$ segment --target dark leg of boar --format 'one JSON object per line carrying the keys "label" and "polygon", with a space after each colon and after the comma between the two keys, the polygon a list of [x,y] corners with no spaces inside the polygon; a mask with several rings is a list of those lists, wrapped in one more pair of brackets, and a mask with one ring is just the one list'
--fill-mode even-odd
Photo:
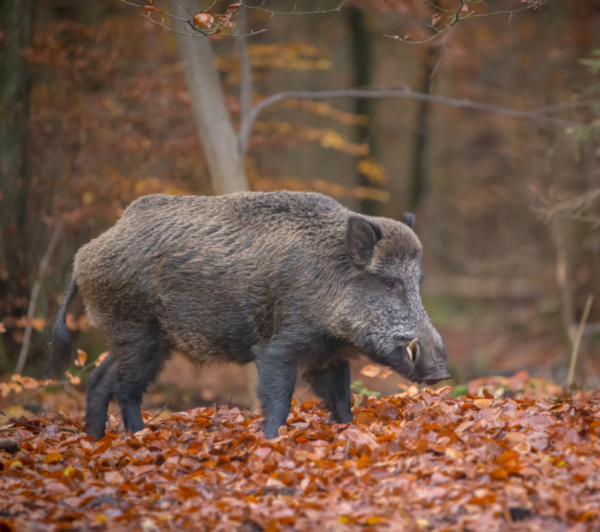
{"label": "dark leg of boar", "polygon": [[121,341],[112,349],[118,361],[118,373],[114,389],[121,411],[124,424],[127,431],[132,432],[143,430],[144,424],[141,412],[141,406],[142,398],[149,385],[158,375],[162,369],[169,352],[167,343],[162,339],[157,327],[150,324],[140,325],[138,329],[129,330],[126,341]]}
{"label": "dark leg of boar", "polygon": [[274,342],[266,346],[257,347],[253,349],[258,372],[258,385],[257,394],[260,400],[264,415],[264,433],[266,439],[277,438],[279,427],[286,424],[297,379],[297,362],[294,356],[294,346],[281,346]]}
{"label": "dark leg of boar", "polygon": [[124,424],[127,431],[136,432],[145,428],[141,412],[141,400],[148,386],[158,375],[168,354],[168,345],[161,337],[158,328],[155,324],[127,324],[126,330],[113,332],[111,353],[100,366],[91,373],[88,386],[86,414],[86,432],[97,439],[104,437],[108,407],[112,394],[116,395],[121,411]]}
{"label": "dark leg of boar", "polygon": [[326,408],[331,412],[333,420],[338,423],[348,423],[352,421],[350,385],[350,369],[348,361],[343,360],[329,366],[312,369],[305,373],[304,377],[311,385],[314,391],[323,401]]}
{"label": "dark leg of boar", "polygon": [[103,437],[105,433],[105,428],[109,404],[112,396],[117,376],[117,367],[116,362],[112,354],[109,354],[105,360],[95,369],[91,372],[88,384],[87,393],[86,413],[85,417],[86,421],[86,432],[94,438],[99,439]]}

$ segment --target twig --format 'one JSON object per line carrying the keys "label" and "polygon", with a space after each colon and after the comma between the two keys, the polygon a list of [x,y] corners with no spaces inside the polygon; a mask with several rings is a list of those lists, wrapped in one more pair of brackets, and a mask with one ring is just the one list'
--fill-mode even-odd
{"label": "twig", "polygon": [[170,402],[167,402],[158,413],[146,422],[146,426],[147,425],[152,422],[160,416],[166,409],[169,406]]}
{"label": "twig", "polygon": [[512,118],[528,120],[550,126],[563,128],[580,125],[579,123],[556,119],[530,111],[519,111],[488,104],[439,96],[412,91],[407,85],[403,84],[403,89],[383,88],[379,89],[371,88],[362,88],[322,91],[286,91],[275,94],[263,100],[254,107],[248,118],[240,127],[239,138],[240,147],[248,146],[249,139],[254,123],[262,111],[267,107],[285,99],[312,99],[316,100],[334,98],[398,98],[413,99],[460,108],[468,109],[495,114]]}
{"label": "twig", "polygon": [[315,11],[309,11],[303,12],[294,10],[286,12],[278,11],[273,11],[262,7],[265,2],[263,1],[260,6],[253,6],[246,4],[243,0],[241,3],[242,6],[247,8],[261,11],[267,13],[271,15],[304,15],[323,14],[341,11],[347,0],[343,0],[337,7],[332,9],[324,10],[319,9]]}
{"label": "twig", "polygon": [[[252,110],[253,85],[252,74],[252,69],[248,52],[247,42],[245,37],[240,36],[236,41],[236,48],[240,72],[240,99],[241,103],[240,124],[244,124],[249,120]],[[238,14],[237,27],[238,31],[245,34],[247,30],[247,21],[248,15],[247,8],[243,7]],[[242,157],[246,154],[247,147],[240,144],[240,138],[238,138],[238,148]]]}
{"label": "twig", "polygon": [[347,438],[347,444],[346,442],[344,457],[345,461],[347,461],[349,456],[349,450],[350,442],[350,438]]}
{"label": "twig", "polygon": [[573,346],[569,370],[567,380],[567,386],[571,386],[573,384],[575,368],[577,361],[580,344],[582,338],[585,325],[590,311],[594,296],[590,294],[587,299]]}
{"label": "twig", "polygon": [[230,488],[218,486],[211,486],[203,484],[187,485],[178,484],[178,483],[170,481],[155,481],[154,484],[162,484],[169,485],[177,487],[181,486],[184,487],[189,487],[193,488],[202,489],[214,490],[216,491],[221,490],[230,492],[235,493],[241,493],[248,494],[253,492],[245,490],[238,490]]}
{"label": "twig", "polygon": [[[460,17],[460,13],[463,7],[469,3],[464,0],[460,0],[460,4],[455,11],[443,10],[452,14],[452,20],[440,29],[430,25],[434,29],[436,33],[425,39],[420,41],[411,41],[406,38],[401,38],[397,35],[384,35],[384,37],[410,44],[424,44],[430,42],[449,30],[459,22],[476,18],[487,17],[508,14],[509,16],[509,22],[513,15],[526,10],[539,8],[544,3],[548,0],[541,0],[540,2],[531,4],[526,7],[515,10],[496,11],[489,13],[476,13],[472,12]],[[425,3],[431,7],[437,7],[420,0],[422,4]]]}
{"label": "twig", "polygon": [[0,415],[1,414],[5,416],[12,422],[17,423],[21,425],[37,431],[42,431],[42,429],[21,421],[8,417],[4,412],[0,411]]}
{"label": "twig", "polygon": [[62,219],[58,221],[45,254],[41,262],[38,272],[37,277],[32,289],[27,315],[27,322],[23,341],[17,364],[14,373],[20,375],[24,367],[27,356],[31,338],[32,330],[32,320],[34,316],[40,289],[47,268],[51,257],[57,243],[59,237],[64,225],[64,221]]}

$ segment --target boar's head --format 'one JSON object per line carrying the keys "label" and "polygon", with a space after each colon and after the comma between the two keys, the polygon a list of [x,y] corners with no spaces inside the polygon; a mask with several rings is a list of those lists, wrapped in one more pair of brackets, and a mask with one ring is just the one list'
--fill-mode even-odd
{"label": "boar's head", "polygon": [[411,381],[424,382],[431,385],[450,377],[446,362],[446,349],[440,336],[431,323],[422,305],[420,294],[420,286],[423,276],[421,265],[422,248],[419,240],[413,231],[414,218],[413,214],[406,214],[402,223],[380,218],[352,216],[348,220],[345,238],[345,258],[349,263],[348,277],[334,315],[334,327],[340,335],[359,347],[373,361],[387,366]]}

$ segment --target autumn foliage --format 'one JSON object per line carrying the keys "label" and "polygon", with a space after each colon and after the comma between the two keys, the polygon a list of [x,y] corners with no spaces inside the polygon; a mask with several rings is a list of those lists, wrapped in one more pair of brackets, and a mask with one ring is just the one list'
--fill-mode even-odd
{"label": "autumn foliage", "polygon": [[0,437],[18,441],[19,452],[0,451],[0,531],[51,530],[270,530],[540,530],[590,530],[600,522],[600,403],[597,398],[565,395],[552,399],[532,399],[523,394],[498,399],[485,387],[481,396],[452,397],[450,387],[436,391],[427,389],[410,398],[411,390],[387,398],[356,396],[355,421],[348,425],[332,424],[318,401],[295,401],[288,422],[276,440],[266,441],[261,431],[262,415],[226,406],[198,408],[153,419],[146,413],[147,428],[135,434],[124,433],[119,417],[111,414],[107,436],[97,442],[83,433],[82,417],[59,414],[0,420]]}

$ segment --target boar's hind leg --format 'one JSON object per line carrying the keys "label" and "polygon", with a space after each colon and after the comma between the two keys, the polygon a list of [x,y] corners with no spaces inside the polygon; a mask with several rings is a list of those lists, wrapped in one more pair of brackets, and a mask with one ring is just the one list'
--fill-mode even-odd
{"label": "boar's hind leg", "polygon": [[348,423],[352,421],[350,386],[350,370],[348,361],[343,360],[328,366],[315,368],[310,370],[304,374],[304,378],[310,383],[314,391],[323,401],[327,409],[331,412],[333,420],[338,423]]}
{"label": "boar's hind leg", "polygon": [[88,384],[87,393],[86,416],[86,432],[94,438],[99,439],[103,437],[105,433],[105,427],[110,400],[113,394],[117,376],[117,367],[113,355],[109,354],[101,364],[91,372]]}
{"label": "boar's hind leg", "polygon": [[136,432],[145,428],[141,412],[142,397],[150,384],[158,375],[162,369],[169,352],[167,343],[162,340],[157,329],[148,327],[138,331],[129,331],[127,341],[119,344],[115,352],[118,362],[118,373],[114,392],[117,398],[126,430],[130,432]]}
{"label": "boar's hind leg", "polygon": [[291,403],[297,377],[297,361],[289,355],[293,352],[292,348],[271,343],[267,346],[254,348],[255,360],[257,366],[259,382],[257,392],[264,414],[264,435],[268,439],[277,437],[279,427],[285,424],[290,411]]}

